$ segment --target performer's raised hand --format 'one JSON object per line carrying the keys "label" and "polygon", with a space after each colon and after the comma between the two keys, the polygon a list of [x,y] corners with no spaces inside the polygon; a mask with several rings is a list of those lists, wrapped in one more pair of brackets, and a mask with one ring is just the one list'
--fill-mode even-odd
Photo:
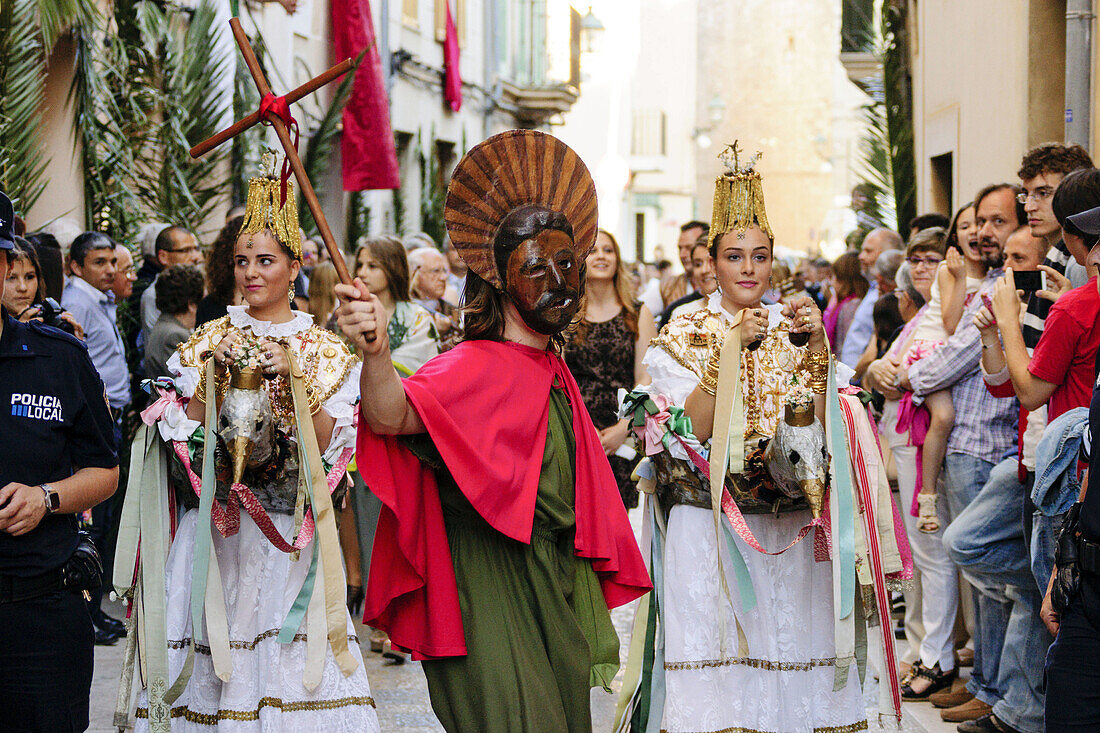
{"label": "performer's raised hand", "polygon": [[752,348],[763,339],[767,332],[769,319],[767,310],[762,307],[745,309],[742,319],[741,341],[744,347]]}
{"label": "performer's raised hand", "polygon": [[783,306],[783,315],[791,321],[790,333],[808,333],[812,350],[819,351],[824,345],[824,329],[821,311],[810,296],[803,295],[796,298]]}
{"label": "performer's raised hand", "polygon": [[[353,286],[337,283],[334,290],[342,305],[336,310],[337,323],[341,330],[365,356],[378,356],[389,352],[389,340],[386,332],[388,317],[380,300],[370,292],[360,278],[356,278]],[[374,338],[368,338],[369,333]]]}
{"label": "performer's raised hand", "polygon": [[264,340],[260,345],[259,366],[265,377],[272,378],[276,376],[288,377],[290,372],[286,352],[277,342],[270,340]]}
{"label": "performer's raised hand", "polygon": [[224,374],[234,360],[236,348],[239,340],[239,332],[232,332],[221,339],[218,344],[214,349],[212,357],[214,359],[216,372],[219,374]]}

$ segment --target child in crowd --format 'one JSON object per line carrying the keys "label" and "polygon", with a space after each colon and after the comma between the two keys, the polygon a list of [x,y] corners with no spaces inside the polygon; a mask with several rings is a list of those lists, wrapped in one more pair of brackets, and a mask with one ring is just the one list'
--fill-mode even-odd
{"label": "child in crowd", "polygon": [[[933,351],[955,332],[962,317],[967,299],[980,288],[982,279],[968,275],[969,263],[980,264],[980,254],[976,248],[977,235],[973,206],[968,204],[957,212],[948,233],[938,227],[927,229],[914,236],[909,245],[909,263],[915,278],[932,269],[936,270],[930,303],[917,315],[918,323],[902,346],[892,352],[900,365],[906,368]],[[918,526],[922,532],[933,533],[941,529],[936,506],[936,487],[945,455],[947,441],[954,424],[955,414],[950,391],[944,390],[926,396],[923,403],[929,414],[927,431],[920,444],[921,437],[910,422],[911,440],[920,447],[921,470],[918,474],[916,501],[919,521]],[[946,250],[946,259],[942,260],[936,253]]]}

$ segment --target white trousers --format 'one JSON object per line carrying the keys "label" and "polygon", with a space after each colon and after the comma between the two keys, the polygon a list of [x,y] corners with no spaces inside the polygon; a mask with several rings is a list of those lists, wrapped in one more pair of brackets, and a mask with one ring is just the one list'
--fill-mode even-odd
{"label": "white trousers", "polygon": [[901,511],[912,551],[914,565],[920,574],[920,613],[923,636],[919,643],[919,659],[924,666],[931,668],[938,663],[942,672],[954,669],[954,627],[959,601],[958,570],[948,556],[942,542],[943,531],[950,522],[950,515],[941,491],[937,507],[941,528],[935,533],[919,532],[917,517],[912,516],[910,509],[916,488],[916,477],[919,470],[916,447],[905,445],[909,436],[896,433],[897,402],[887,400],[881,422],[882,434],[893,453],[897,470]]}

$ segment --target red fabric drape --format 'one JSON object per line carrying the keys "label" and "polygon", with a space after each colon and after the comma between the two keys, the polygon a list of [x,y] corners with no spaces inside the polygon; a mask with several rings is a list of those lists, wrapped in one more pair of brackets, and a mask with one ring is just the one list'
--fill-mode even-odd
{"label": "red fabric drape", "polygon": [[444,98],[452,111],[458,112],[462,104],[462,83],[459,65],[460,53],[457,30],[450,8],[450,0],[446,1],[446,28],[444,44],[444,69],[445,73]]}
{"label": "red fabric drape", "polygon": [[[590,559],[599,578],[608,608],[626,603],[651,589],[649,577],[618,493],[616,482],[574,379],[560,357],[517,344],[470,340],[433,359],[404,382],[405,392],[463,494],[486,521],[499,532],[520,542],[529,543],[546,433],[550,390],[555,379],[565,390],[573,409],[573,428],[576,439],[575,555]],[[357,464],[365,482],[383,503],[376,533],[367,588],[364,622],[387,631],[394,644],[413,651],[418,659],[466,654],[456,582],[435,477],[397,439],[374,435],[366,425],[359,424]]]}
{"label": "red fabric drape", "polygon": [[342,116],[343,128],[341,146],[344,189],[350,191],[396,188],[400,185],[395,146],[390,123],[388,103],[370,10],[369,0],[331,0],[331,13],[333,29],[334,55],[336,59],[356,58],[364,49],[368,49],[358,69],[351,94]]}

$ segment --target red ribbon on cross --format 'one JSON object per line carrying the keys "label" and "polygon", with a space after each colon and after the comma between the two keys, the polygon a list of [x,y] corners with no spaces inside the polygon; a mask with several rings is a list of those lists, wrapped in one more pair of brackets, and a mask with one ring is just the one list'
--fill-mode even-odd
{"label": "red ribbon on cross", "polygon": [[[288,130],[293,132],[294,139],[293,143],[296,151],[298,147],[299,131],[297,122],[290,112],[289,104],[285,96],[277,96],[270,92],[261,99],[259,111],[263,124],[270,124],[270,118],[275,117],[281,119]],[[291,170],[289,159],[285,156],[280,177],[281,182],[280,195],[280,205],[285,204]]]}

